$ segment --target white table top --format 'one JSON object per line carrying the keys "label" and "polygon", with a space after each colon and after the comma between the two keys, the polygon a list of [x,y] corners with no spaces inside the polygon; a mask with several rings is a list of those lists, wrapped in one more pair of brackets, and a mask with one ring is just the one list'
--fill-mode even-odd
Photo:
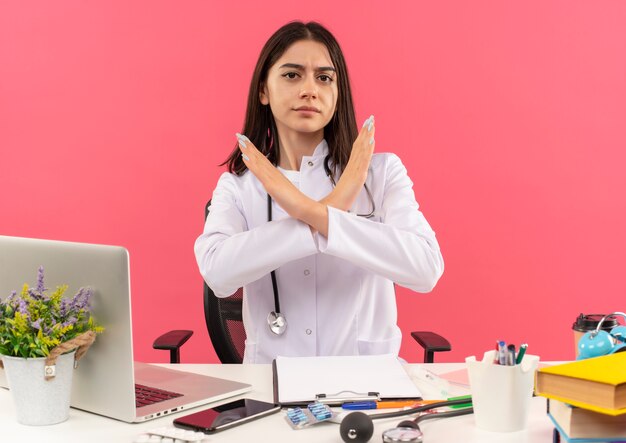
{"label": "white table top", "polygon": [[[79,442],[102,443],[107,442],[132,443],[137,436],[150,430],[164,426],[172,426],[173,418],[208,408],[204,406],[140,424],[129,424],[71,408],[69,421],[55,425],[39,427],[25,426],[17,423],[10,392],[0,388],[0,437],[3,442],[26,442],[65,443]],[[545,398],[532,398],[532,409],[526,431],[497,433],[476,429],[472,415],[436,420],[428,420],[420,425],[427,443],[449,442],[484,443],[498,442],[515,443],[551,442],[553,427],[545,412]],[[283,411],[219,433],[207,436],[207,442],[293,442],[342,442],[339,433],[339,425],[334,423],[323,423],[297,431],[290,428],[285,421]],[[253,384],[253,390],[246,394],[221,402],[222,403],[245,397],[272,402],[272,377],[270,365],[219,365],[184,364],[170,366],[179,369]],[[403,418],[374,420],[374,435],[370,441],[374,443],[382,441],[381,434],[385,430],[396,426]],[[466,364],[436,364],[425,365],[430,371],[440,374],[463,368]],[[454,388],[450,395],[462,395],[470,392],[461,388]],[[418,365],[408,365],[412,368]]]}

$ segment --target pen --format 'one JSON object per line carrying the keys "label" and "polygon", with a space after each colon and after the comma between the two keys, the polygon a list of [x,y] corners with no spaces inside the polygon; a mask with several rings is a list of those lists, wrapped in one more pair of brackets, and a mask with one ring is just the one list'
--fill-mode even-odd
{"label": "pen", "polygon": [[361,402],[353,402],[343,403],[342,405],[342,409],[351,410],[361,410],[376,409],[376,402],[374,401],[365,401]]}
{"label": "pen", "polygon": [[496,340],[494,356],[494,360],[493,363],[495,364],[499,364],[499,342],[500,341]]}
{"label": "pen", "polygon": [[506,350],[506,343],[503,341],[499,341],[498,346],[498,354],[499,364],[502,365],[506,365],[507,363]]}
{"label": "pen", "polygon": [[521,344],[520,347],[518,355],[517,354],[516,364],[520,364],[526,352],[528,346],[525,342],[524,344]]}
{"label": "pen", "polygon": [[407,401],[377,401],[348,402],[342,404],[342,408],[348,410],[359,410],[380,409],[393,408],[414,407],[431,403],[439,402],[443,400],[409,400]]}

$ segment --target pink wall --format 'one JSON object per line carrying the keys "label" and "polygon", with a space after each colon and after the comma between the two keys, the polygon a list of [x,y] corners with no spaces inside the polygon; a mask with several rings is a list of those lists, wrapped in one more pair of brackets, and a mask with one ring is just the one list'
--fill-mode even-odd
{"label": "pink wall", "polygon": [[108,2],[0,2],[0,234],[125,245],[131,252],[136,357],[148,361],[165,361],[168,356],[150,349],[155,336],[171,328],[191,328],[197,331],[182,353],[187,362],[216,361],[202,320],[201,285],[191,246],[202,228],[203,208],[222,170],[218,165],[234,145],[233,134],[241,128],[249,79],[260,47],[274,30],[291,19],[319,20],[334,32],[344,48],[352,77],[359,121],[371,113],[377,117],[377,149],[399,153],[412,176],[418,201],[437,233],[446,263],[445,275],[431,295],[418,295],[399,289],[400,325],[407,333],[401,355],[412,362],[422,358],[407,331],[418,328],[442,331],[456,348],[438,361],[457,361],[490,347],[495,339],[530,342],[531,350],[548,360],[574,357],[570,326],[577,313],[625,310],[626,218],[626,130],[626,3],[618,1],[444,2],[397,2],[382,8],[380,2],[360,2],[357,9],[326,0],[305,4],[289,2],[220,2],[118,1]]}

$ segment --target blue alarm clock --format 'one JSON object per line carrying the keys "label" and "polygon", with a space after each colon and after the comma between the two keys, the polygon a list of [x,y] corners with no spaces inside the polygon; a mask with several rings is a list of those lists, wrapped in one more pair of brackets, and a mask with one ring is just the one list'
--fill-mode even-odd
{"label": "blue alarm clock", "polygon": [[626,314],[619,312],[614,312],[603,317],[598,324],[596,330],[584,334],[578,342],[578,348],[579,354],[577,359],[584,359],[591,358],[623,351],[626,351],[626,326],[620,325],[613,327],[610,332],[601,329],[603,323],[607,318],[619,315],[626,319]]}

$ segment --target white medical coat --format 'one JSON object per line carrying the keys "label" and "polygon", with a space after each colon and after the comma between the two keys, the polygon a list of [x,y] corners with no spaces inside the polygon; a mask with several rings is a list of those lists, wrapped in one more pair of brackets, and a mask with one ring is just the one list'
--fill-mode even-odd
{"label": "white medical coat", "polygon": [[[312,233],[308,225],[289,216],[273,201],[273,222],[267,222],[267,193],[255,176],[248,171],[241,176],[223,173],[214,192],[204,231],[195,242],[195,254],[203,278],[218,297],[226,297],[244,287],[243,318],[247,337],[244,355],[244,363],[268,363],[277,356],[349,355],[399,353],[401,332],[398,326],[394,283],[419,292],[430,292],[443,272],[443,259],[433,231],[419,210],[406,169],[395,154],[373,154],[367,180],[376,208],[374,217],[368,219],[355,214],[368,214],[373,208],[364,188],[351,211],[346,212],[328,206],[328,238]],[[303,157],[300,171],[281,171],[307,196],[319,201],[333,190],[322,164],[329,149],[324,140],[310,156]],[[268,329],[267,314],[275,309],[270,273],[276,269],[281,311],[285,315],[288,325],[284,335],[275,335]]]}

